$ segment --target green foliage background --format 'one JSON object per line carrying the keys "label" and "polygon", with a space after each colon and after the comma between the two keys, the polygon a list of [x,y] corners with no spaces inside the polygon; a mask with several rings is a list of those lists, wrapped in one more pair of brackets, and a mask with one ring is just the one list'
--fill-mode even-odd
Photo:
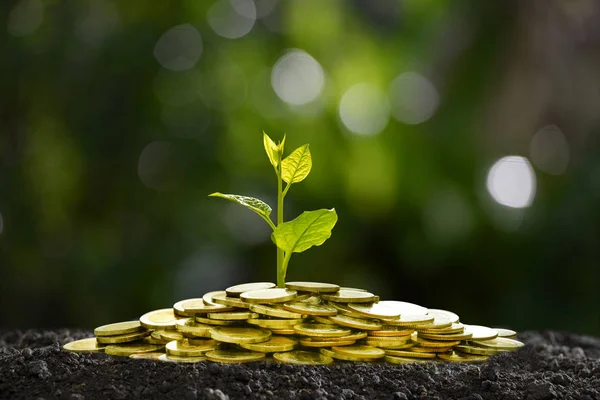
{"label": "green foliage background", "polygon": [[[46,0],[39,28],[24,36],[14,26],[16,1],[0,2],[0,74],[0,320],[3,327],[88,327],[125,319],[240,282],[275,279],[275,248],[269,239],[269,229],[256,215],[234,204],[207,198],[214,191],[256,196],[276,206],[276,182],[263,149],[262,130],[278,141],[287,133],[287,151],[309,142],[314,166],[308,179],[293,187],[286,200],[286,221],[306,210],[335,207],[340,218],[330,239],[322,246],[292,257],[288,280],[316,280],[366,288],[386,299],[397,299],[457,312],[465,322],[519,329],[559,329],[600,335],[600,143],[598,139],[600,104],[599,9],[585,0],[552,2],[416,0],[304,0],[256,1],[276,6],[269,15],[257,20],[250,33],[236,40],[217,36],[205,17],[213,2],[196,0],[66,1]],[[391,118],[384,131],[373,135],[354,135],[346,129],[338,114],[339,100],[350,86],[364,81],[386,90],[397,75],[414,70],[430,78],[440,92],[440,105],[431,120],[412,126]],[[555,176],[536,169],[537,191],[532,206],[520,211],[497,205],[486,191],[486,174],[497,158],[513,154],[529,157],[531,137],[549,123],[558,125],[568,141],[570,161],[564,173]],[[311,105],[291,108],[278,98],[271,87],[270,73],[277,60],[290,48],[304,49],[323,66],[326,81],[322,96]],[[164,69],[152,54],[158,40],[170,27],[190,23],[202,36],[202,54],[193,68],[179,73]]]}

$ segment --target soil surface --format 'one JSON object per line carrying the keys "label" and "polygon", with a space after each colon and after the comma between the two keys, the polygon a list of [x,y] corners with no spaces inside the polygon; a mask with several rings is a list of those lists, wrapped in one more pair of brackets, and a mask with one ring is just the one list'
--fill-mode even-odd
{"label": "soil surface", "polygon": [[570,398],[577,399],[600,399],[600,338],[553,332],[527,332],[519,336],[527,345],[517,353],[506,353],[494,356],[485,364],[459,364],[437,363],[398,365],[355,363],[338,363],[331,366],[292,366],[269,361],[246,364],[219,364],[208,362],[181,364],[107,356],[103,354],[75,354],[62,351],[61,345],[72,340],[92,336],[91,332],[66,330],[50,331],[0,331],[0,399],[134,399],[138,398],[179,399],[332,399],[534,399]]}

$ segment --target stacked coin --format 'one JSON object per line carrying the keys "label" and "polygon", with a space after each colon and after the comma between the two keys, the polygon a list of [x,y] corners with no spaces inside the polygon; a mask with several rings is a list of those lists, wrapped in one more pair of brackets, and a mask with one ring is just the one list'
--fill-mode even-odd
{"label": "stacked coin", "polygon": [[518,350],[524,344],[514,339],[516,332],[509,330],[462,324],[457,315],[449,311],[425,308],[408,302],[380,300],[378,296],[362,289],[342,288],[334,284],[311,282],[287,282],[285,288],[277,288],[271,282],[257,282],[232,286],[223,291],[210,292],[201,297],[179,301],[173,307],[145,313],[139,320],[106,325],[95,329],[96,338],[85,339],[65,344],[65,350],[80,352],[103,352],[107,354],[174,362],[246,362],[270,359],[285,363],[300,364],[329,364],[335,361],[351,361],[368,362],[384,360],[390,363],[404,363],[429,361],[480,362],[499,352]]}

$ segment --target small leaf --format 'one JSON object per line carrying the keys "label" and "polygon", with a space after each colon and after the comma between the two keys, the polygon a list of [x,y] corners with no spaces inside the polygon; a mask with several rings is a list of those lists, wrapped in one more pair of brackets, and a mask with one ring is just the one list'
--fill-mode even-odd
{"label": "small leaf", "polygon": [[279,152],[280,156],[283,155],[284,151],[285,142],[286,138],[286,134],[284,134],[284,137],[281,142],[277,145]]}
{"label": "small leaf", "polygon": [[288,184],[300,182],[306,178],[310,172],[312,167],[312,160],[308,143],[295,150],[281,162],[282,178]]}
{"label": "small leaf", "polygon": [[216,192],[209,195],[209,197],[217,197],[232,201],[252,210],[265,219],[270,221],[270,213],[272,212],[272,208],[264,202],[258,199],[251,197],[244,196],[231,194],[223,194],[219,192]]}
{"label": "small leaf", "polygon": [[268,156],[269,160],[273,167],[277,168],[281,159],[281,154],[278,147],[272,139],[263,131],[263,141],[265,150]]}
{"label": "small leaf", "polygon": [[304,212],[294,220],[280,224],[274,231],[272,235],[277,246],[287,253],[292,252],[302,252],[313,246],[320,246],[331,236],[331,232],[336,223],[338,218],[335,209],[322,209],[320,210]]}

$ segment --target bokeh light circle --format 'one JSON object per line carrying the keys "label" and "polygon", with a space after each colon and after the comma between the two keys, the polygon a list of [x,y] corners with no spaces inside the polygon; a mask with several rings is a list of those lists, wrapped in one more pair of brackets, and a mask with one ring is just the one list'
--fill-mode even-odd
{"label": "bokeh light circle", "polygon": [[280,99],[289,104],[296,105],[302,105],[310,102],[316,99],[321,93],[325,83],[325,76],[321,65],[311,56],[307,53],[301,50],[294,49],[287,53],[278,60],[272,70],[271,79],[271,83],[275,92]]}
{"label": "bokeh light circle", "polygon": [[494,200],[502,205],[513,208],[525,208],[530,206],[535,196],[536,190],[536,178],[535,173],[529,162],[526,158],[518,156],[506,156],[496,161],[490,169],[487,178],[487,187],[488,191]]}
{"label": "bokeh light circle", "polygon": [[172,71],[184,71],[193,68],[198,61],[202,53],[202,39],[198,31],[191,24],[184,24],[173,27],[163,34],[157,42],[154,49],[154,55],[157,61],[165,68]]}
{"label": "bokeh light circle", "polygon": [[342,97],[339,107],[339,115],[342,122],[347,129],[352,132],[361,135],[369,135],[381,132],[388,125],[390,113],[390,108],[388,100],[385,94],[374,85],[366,83],[358,83],[348,89]]}
{"label": "bokeh light circle", "polygon": [[38,29],[42,23],[44,18],[44,6],[40,0],[20,0],[12,8],[8,17],[7,26],[7,30],[10,35],[17,37],[21,37],[33,34]]}
{"label": "bokeh light circle", "polygon": [[569,145],[562,131],[555,125],[549,125],[539,130],[533,137],[530,146],[530,156],[533,164],[540,170],[553,175],[559,175],[564,173],[569,163],[570,155]]}
{"label": "bokeh light circle", "polygon": [[256,20],[256,6],[252,0],[218,0],[207,10],[207,21],[215,33],[223,37],[230,39],[236,39],[247,35],[252,29]]}
{"label": "bokeh light circle", "polygon": [[437,90],[430,80],[415,72],[406,72],[395,78],[390,85],[389,94],[392,115],[399,121],[404,123],[413,125],[427,121],[433,116],[437,109],[439,104],[439,95]]}

